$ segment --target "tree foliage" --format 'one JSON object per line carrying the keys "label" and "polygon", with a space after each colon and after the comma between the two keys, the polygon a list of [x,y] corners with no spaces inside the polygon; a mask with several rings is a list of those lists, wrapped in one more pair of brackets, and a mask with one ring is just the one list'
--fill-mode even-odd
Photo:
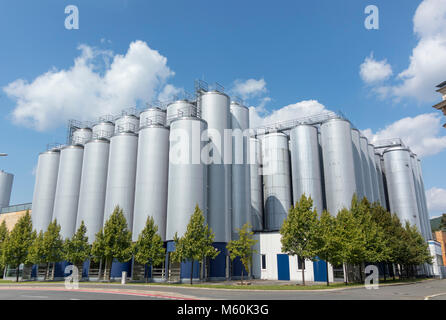
{"label": "tree foliage", "polygon": [[0,273],[2,273],[5,266],[5,264],[3,261],[3,246],[7,239],[9,234],[9,232],[7,228],[5,220],[4,219],[1,225],[0,223]]}
{"label": "tree foliage", "polygon": [[78,229],[71,239],[66,239],[63,252],[65,260],[77,265],[81,264],[88,259],[89,259],[91,251],[91,246],[88,241],[88,237],[86,235],[87,229],[83,221],[82,221]]}

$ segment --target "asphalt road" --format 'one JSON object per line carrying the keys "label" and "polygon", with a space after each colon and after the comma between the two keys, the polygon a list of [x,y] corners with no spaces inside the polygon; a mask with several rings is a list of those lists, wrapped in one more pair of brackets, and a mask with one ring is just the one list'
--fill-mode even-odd
{"label": "asphalt road", "polygon": [[133,285],[107,284],[95,284],[81,283],[78,290],[65,289],[64,285],[60,283],[49,284],[44,283],[0,284],[0,300],[14,299],[25,300],[73,300],[136,299],[167,299],[180,300],[194,299],[253,300],[362,300],[446,300],[446,280],[429,280],[412,284],[381,286],[376,290],[368,290],[364,288],[354,288],[319,291],[258,291],[236,290],[193,288],[187,288],[167,286]]}

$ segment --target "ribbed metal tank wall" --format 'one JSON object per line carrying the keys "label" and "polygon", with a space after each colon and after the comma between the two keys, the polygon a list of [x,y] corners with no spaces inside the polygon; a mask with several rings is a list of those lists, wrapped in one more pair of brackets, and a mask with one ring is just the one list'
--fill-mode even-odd
{"label": "ribbed metal tank wall", "polygon": [[231,102],[230,106],[231,118],[231,125],[233,130],[232,147],[232,239],[238,239],[238,230],[246,223],[252,225],[251,216],[251,207],[250,168],[248,162],[249,134],[246,130],[249,130],[249,109],[246,107],[236,102]]}
{"label": "ribbed metal tank wall", "polygon": [[158,125],[165,126],[166,124],[166,110],[163,110],[157,107],[153,107],[148,109],[141,112],[139,116],[140,118],[140,122],[139,124],[140,128],[147,126],[154,125]]}
{"label": "ribbed metal tank wall", "polygon": [[[209,225],[215,233],[215,242],[224,243],[228,242],[231,237],[231,224],[232,183],[231,179],[232,173],[231,164],[232,158],[231,154],[232,146],[231,131],[226,129],[231,129],[231,124],[230,101],[227,95],[218,91],[203,92],[199,97],[199,102],[201,109],[201,117],[207,122],[208,126],[209,145],[212,147],[212,160],[208,167],[208,217]],[[229,133],[229,137],[225,137],[225,133]]]}
{"label": "ribbed metal tank wall", "polygon": [[172,103],[167,106],[166,125],[169,126],[172,121],[178,118],[185,117],[196,117],[197,115],[197,109],[195,105],[191,102],[187,100],[179,100]]}
{"label": "ribbed metal tank wall", "polygon": [[249,154],[250,172],[250,181],[251,219],[254,232],[255,231],[263,231],[263,186],[261,170],[261,149],[260,140],[255,138],[250,138],[250,150]]}
{"label": "ribbed metal tank wall", "polygon": [[364,179],[364,172],[363,165],[364,161],[362,157],[360,138],[360,132],[354,127],[351,132],[353,147],[354,165],[356,181],[357,189],[357,196],[360,201],[366,194]]}
{"label": "ribbed metal tank wall", "polygon": [[375,158],[375,154],[374,147],[372,144],[368,144],[369,160],[371,177],[373,192],[373,198],[372,202],[377,202],[381,203],[380,195],[379,193],[378,178],[376,169]]}
{"label": "ribbed metal tank wall", "polygon": [[115,134],[125,132],[130,132],[135,133],[138,131],[139,127],[139,118],[134,115],[126,115],[121,117],[115,121]]}
{"label": "ribbed metal tank wall", "polygon": [[67,146],[61,149],[57,183],[54,204],[53,215],[52,220],[56,219],[61,228],[60,233],[63,239],[72,237],[75,231],[78,207],[79,196],[83,161],[84,147],[80,145],[73,145],[71,146]]}
{"label": "ribbed metal tank wall", "polygon": [[[191,216],[194,212],[196,205],[201,209],[206,220],[208,215],[207,206],[207,166],[201,159],[200,151],[205,147],[206,143],[205,131],[207,127],[205,120],[189,117],[174,120],[171,123],[170,129],[169,158],[167,204],[166,237],[166,241],[172,241],[176,232],[180,238],[185,232]],[[204,139],[200,142],[200,136]]]}
{"label": "ribbed metal tank wall", "polygon": [[168,182],[169,154],[169,130],[162,125],[151,125],[147,126],[142,126],[139,132],[135,192],[134,212],[133,221],[133,241],[137,240],[139,235],[145,226],[148,217],[151,216],[158,227],[158,232],[164,242],[166,239],[166,226],[167,204]]}
{"label": "ribbed metal tank wall", "polygon": [[325,122],[321,126],[321,133],[323,156],[325,185],[327,206],[328,211],[335,216],[341,209],[350,207],[353,195],[356,191],[356,180],[354,168],[353,145],[351,137],[351,126],[348,121],[341,119],[332,119]]}
{"label": "ribbed metal tank wall", "polygon": [[368,149],[368,140],[366,137],[362,136],[360,137],[361,153],[361,157],[363,161],[363,167],[362,165],[364,179],[365,195],[369,201],[373,201],[374,196],[373,191],[372,182],[372,178],[370,169],[370,165]]}
{"label": "ribbed metal tank wall", "polygon": [[93,126],[92,131],[92,138],[94,139],[98,139],[103,138],[110,139],[114,134],[115,129],[115,125],[111,122],[107,121],[104,121]]}
{"label": "ribbed metal tank wall", "polygon": [[33,227],[37,232],[46,231],[47,228],[52,219],[57,181],[59,166],[60,154],[60,150],[52,150],[50,151],[44,152],[39,155],[37,167],[32,206],[32,217]]}
{"label": "ribbed metal tank wall", "polygon": [[0,170],[0,209],[4,207],[5,207],[9,206],[12,189],[13,180],[14,176],[11,174]]}
{"label": "ribbed metal tank wall", "polygon": [[83,145],[92,138],[92,129],[88,128],[83,128],[75,130],[72,136],[72,144],[78,144]]}
{"label": "ribbed metal tank wall", "polygon": [[279,133],[272,133],[261,137],[263,171],[264,193],[264,198],[265,230],[276,231],[280,229],[284,220],[285,219],[292,204],[290,163],[288,138],[285,134]]}
{"label": "ribbed metal tank wall", "polygon": [[386,209],[387,209],[387,201],[385,192],[383,175],[382,166],[382,158],[381,154],[377,153],[375,153],[375,162],[378,180],[379,194],[380,194],[381,206]]}
{"label": "ribbed metal tank wall", "polygon": [[418,209],[417,206],[415,188],[412,175],[410,152],[408,149],[401,147],[387,148],[383,153],[389,200],[391,213],[396,213],[402,222],[409,221],[412,225],[417,224]]}
{"label": "ribbed metal tank wall", "polygon": [[308,197],[311,196],[313,203],[313,208],[316,208],[318,214],[321,214],[323,210],[322,180],[321,173],[318,137],[318,132],[316,127],[308,125],[300,125],[290,130],[291,154],[291,168],[292,178],[293,204],[297,203],[304,194]]}
{"label": "ribbed metal tank wall", "polygon": [[129,132],[115,134],[111,139],[107,178],[107,183],[104,214],[104,224],[108,219],[117,205],[122,209],[128,225],[129,230],[132,230],[135,189],[135,184],[138,138],[137,134]]}
{"label": "ribbed metal tank wall", "polygon": [[78,210],[76,222],[76,231],[83,220],[87,230],[87,234],[89,243],[93,243],[96,235],[103,225],[103,219],[107,178],[110,143],[108,139],[104,138],[89,141],[85,144],[80,188]]}
{"label": "ribbed metal tank wall", "polygon": [[426,240],[427,240],[427,226],[425,223],[423,202],[421,192],[421,187],[419,177],[417,161],[417,158],[415,154],[411,153],[410,157],[411,159],[411,166],[414,183],[415,190],[417,203],[418,213],[418,217],[420,228],[421,233]]}
{"label": "ribbed metal tank wall", "polygon": [[432,240],[433,239],[432,234],[432,230],[430,224],[429,212],[428,210],[425,191],[424,182],[422,171],[421,163],[420,159],[417,159],[417,165],[420,182],[420,186],[422,202],[422,205],[424,209],[424,217],[425,223],[427,226],[427,232],[428,240]]}

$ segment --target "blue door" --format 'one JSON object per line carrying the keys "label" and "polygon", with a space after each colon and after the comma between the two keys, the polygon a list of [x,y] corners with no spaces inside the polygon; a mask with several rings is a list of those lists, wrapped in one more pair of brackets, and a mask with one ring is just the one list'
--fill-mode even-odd
{"label": "blue door", "polygon": [[278,276],[278,280],[290,281],[290,278],[289,260],[289,256],[285,254],[277,254],[277,262]]}
{"label": "blue door", "polygon": [[327,264],[326,262],[322,260],[318,260],[313,262],[314,277],[314,281],[319,282],[326,282],[327,280],[327,272],[326,267],[327,269]]}

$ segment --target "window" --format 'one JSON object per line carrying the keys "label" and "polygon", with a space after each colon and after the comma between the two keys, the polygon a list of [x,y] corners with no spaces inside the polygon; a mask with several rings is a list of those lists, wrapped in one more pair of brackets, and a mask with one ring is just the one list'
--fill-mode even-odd
{"label": "window", "polygon": [[262,269],[265,270],[266,268],[266,255],[264,254],[262,254]]}
{"label": "window", "polygon": [[298,270],[303,270],[301,269],[305,270],[305,260],[300,258],[298,255],[297,260],[298,266]]}

